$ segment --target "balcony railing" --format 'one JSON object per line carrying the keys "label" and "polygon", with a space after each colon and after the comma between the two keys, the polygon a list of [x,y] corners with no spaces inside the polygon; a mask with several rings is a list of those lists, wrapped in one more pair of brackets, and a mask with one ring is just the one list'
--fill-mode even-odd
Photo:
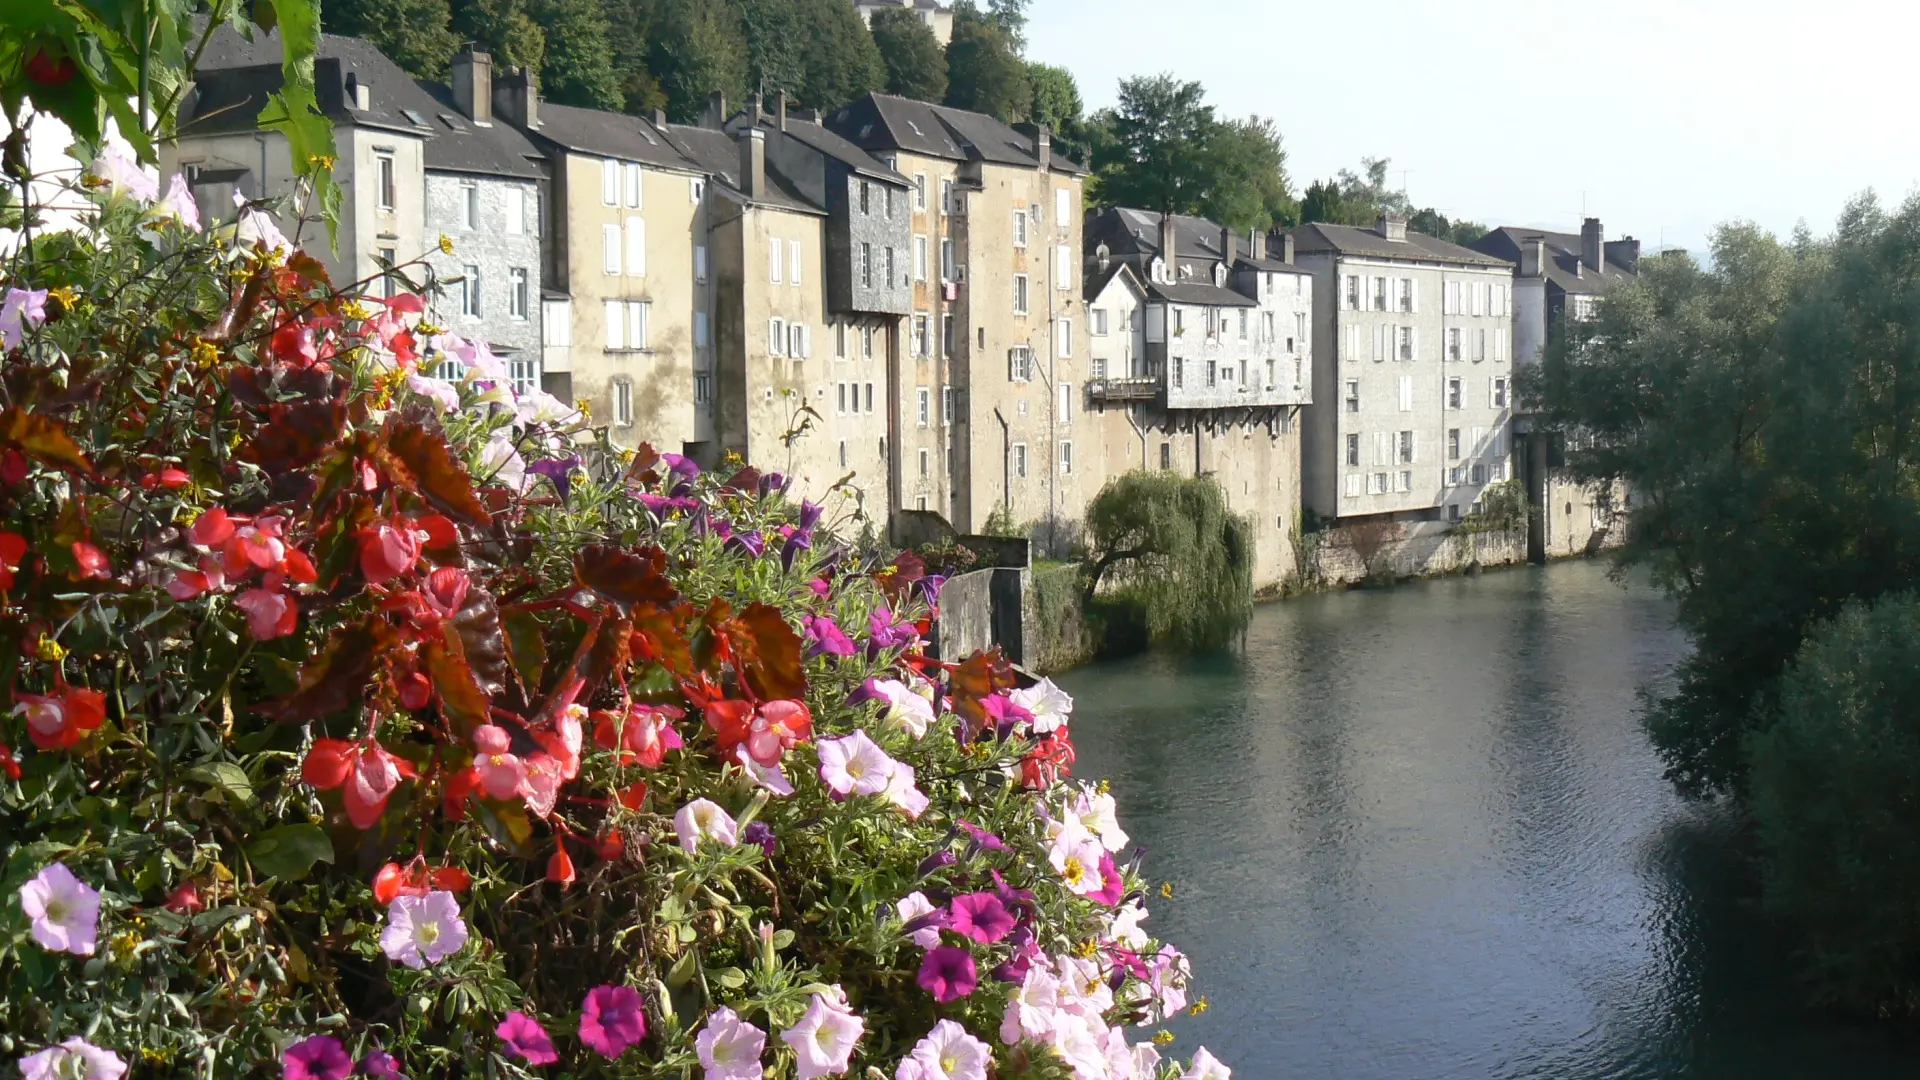
{"label": "balcony railing", "polygon": [[1087,384],[1087,393],[1093,401],[1127,401],[1150,400],[1157,398],[1161,391],[1161,380],[1156,377],[1142,377],[1090,379]]}

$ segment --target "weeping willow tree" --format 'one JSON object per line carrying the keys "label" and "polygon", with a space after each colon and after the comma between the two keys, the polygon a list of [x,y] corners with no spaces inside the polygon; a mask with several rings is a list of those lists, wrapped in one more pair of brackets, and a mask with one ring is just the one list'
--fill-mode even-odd
{"label": "weeping willow tree", "polygon": [[1211,478],[1180,477],[1168,472],[1134,471],[1108,482],[1085,514],[1091,558],[1085,589],[1089,604],[1104,584],[1115,598],[1131,601],[1141,607],[1149,637],[1156,643],[1200,650],[1228,645],[1250,622],[1253,602],[1251,526],[1228,509],[1223,491]]}

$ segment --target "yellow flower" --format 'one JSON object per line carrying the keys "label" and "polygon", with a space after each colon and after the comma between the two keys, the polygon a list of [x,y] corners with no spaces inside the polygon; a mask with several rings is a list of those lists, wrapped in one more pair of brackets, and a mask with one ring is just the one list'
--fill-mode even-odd
{"label": "yellow flower", "polygon": [[142,939],[136,934],[129,931],[112,937],[110,944],[110,953],[115,962],[124,965],[130,963],[134,956],[134,951]]}
{"label": "yellow flower", "polygon": [[197,369],[205,370],[212,367],[219,360],[219,351],[218,347],[202,338],[195,338],[190,348],[190,358]]}
{"label": "yellow flower", "polygon": [[78,293],[70,286],[62,286],[49,289],[48,293],[50,297],[59,301],[63,307],[70,309],[76,306],[78,299]]}
{"label": "yellow flower", "polygon": [[1210,1007],[1210,1002],[1204,995],[1195,1001],[1190,1008],[1190,1015],[1197,1016],[1204,1014]]}
{"label": "yellow flower", "polygon": [[36,655],[38,659],[49,662],[58,662],[64,660],[68,654],[68,650],[52,638],[42,634],[36,644]]}
{"label": "yellow flower", "polygon": [[1175,1039],[1174,1035],[1170,1030],[1163,1029],[1153,1034],[1152,1041],[1155,1043],[1163,1046],[1172,1043]]}
{"label": "yellow flower", "polygon": [[348,300],[342,306],[342,313],[348,318],[358,320],[364,320],[370,317],[370,311],[357,300]]}
{"label": "yellow flower", "polygon": [[588,398],[580,398],[575,401],[574,405],[576,410],[581,413],[584,418],[591,419],[592,413],[592,400]]}
{"label": "yellow flower", "polygon": [[1110,780],[1103,778],[1097,783],[1096,793],[1099,795],[1106,795],[1110,793],[1111,789]]}
{"label": "yellow flower", "polygon": [[438,241],[438,247],[441,252],[446,255],[452,255],[454,252],[454,242],[451,237],[445,234],[440,234]]}
{"label": "yellow flower", "polygon": [[637,456],[637,451],[632,448],[628,448],[622,447],[618,452],[618,457],[622,464],[630,464]]}
{"label": "yellow flower", "polygon": [[1098,941],[1092,938],[1088,938],[1076,945],[1076,952],[1081,958],[1090,959],[1096,955],[1098,948]]}
{"label": "yellow flower", "polygon": [[727,449],[725,457],[726,463],[730,466],[736,466],[744,464],[744,459],[735,449]]}
{"label": "yellow flower", "polygon": [[1174,895],[1174,886],[1172,882],[1168,881],[1163,884],[1160,889],[1160,895],[1164,898],[1171,899]]}
{"label": "yellow flower", "polygon": [[338,159],[332,155],[317,155],[309,155],[308,163],[324,171],[333,171]]}
{"label": "yellow flower", "polygon": [[417,329],[421,335],[426,336],[436,335],[442,332],[443,328],[426,320],[422,320],[417,326]]}

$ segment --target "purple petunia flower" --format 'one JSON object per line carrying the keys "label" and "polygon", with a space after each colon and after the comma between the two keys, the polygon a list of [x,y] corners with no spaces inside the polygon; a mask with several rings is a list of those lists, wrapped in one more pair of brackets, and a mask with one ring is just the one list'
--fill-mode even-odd
{"label": "purple petunia flower", "polygon": [[516,1010],[509,1013],[496,1029],[496,1034],[506,1045],[507,1051],[534,1066],[552,1064],[559,1060],[550,1037],[544,1028],[529,1015]]}
{"label": "purple petunia flower", "polygon": [[978,851],[1005,851],[1010,850],[1000,836],[960,818],[956,823],[958,828],[968,834],[971,840],[971,847]]}
{"label": "purple petunia flower", "polygon": [[831,617],[822,615],[803,618],[803,627],[809,644],[807,656],[829,655],[839,657],[852,656],[857,651],[851,640]]}
{"label": "purple petunia flower", "polygon": [[579,1033],[582,1042],[609,1060],[616,1059],[629,1048],[643,1040],[647,1031],[641,995],[633,987],[604,985],[589,991],[584,1001]]}
{"label": "purple petunia flower", "polygon": [[1007,942],[1012,946],[1012,955],[993,970],[993,977],[998,981],[1017,984],[1023,983],[1032,964],[1041,957],[1042,952],[1031,929],[1023,924],[1011,931]]}
{"label": "purple petunia flower", "polygon": [[929,606],[937,606],[940,594],[947,580],[947,576],[928,574],[913,584]]}
{"label": "purple petunia flower", "polygon": [[754,820],[743,830],[740,841],[744,844],[758,844],[768,858],[772,858],[776,850],[776,837],[770,826],[764,822]]}
{"label": "purple petunia flower", "polygon": [[746,531],[732,534],[727,540],[727,547],[739,549],[752,557],[758,558],[764,554],[766,541],[764,536],[759,531]]}
{"label": "purple petunia flower", "polygon": [[1021,723],[1031,724],[1034,718],[1030,711],[1015,703],[1004,694],[995,694],[985,698],[982,702],[988,715],[995,721],[995,729],[998,739],[1005,741]]}
{"label": "purple petunia flower", "polygon": [[317,1034],[289,1046],[283,1053],[283,1080],[345,1080],[352,1068],[352,1061],[339,1040],[331,1036]]}
{"label": "purple petunia flower", "polygon": [[673,453],[665,453],[660,455],[660,460],[668,467],[670,474],[683,480],[691,480],[698,477],[702,471],[698,464],[684,455]]}
{"label": "purple petunia flower", "polygon": [[966,949],[953,946],[940,946],[927,951],[915,981],[940,1004],[948,1004],[971,994],[977,986],[978,978],[974,958]]}
{"label": "purple petunia flower", "polygon": [[545,476],[552,482],[559,497],[564,501],[569,495],[572,474],[580,467],[580,460],[576,455],[565,459],[536,461],[526,467],[529,473]]}
{"label": "purple petunia flower", "polygon": [[356,1073],[382,1080],[405,1080],[396,1057],[381,1049],[376,1048],[368,1051],[354,1068]]}
{"label": "purple petunia flower", "polygon": [[949,905],[951,919],[950,930],[984,944],[996,943],[1006,937],[1015,927],[1015,918],[1001,899],[992,892],[979,892],[955,897]]}
{"label": "purple petunia flower", "polygon": [[958,857],[950,850],[944,849],[930,856],[919,864],[918,871],[922,878],[942,868],[954,865],[958,861]]}
{"label": "purple petunia flower", "polygon": [[878,650],[900,646],[910,646],[919,640],[918,630],[913,624],[897,619],[889,609],[883,606],[874,611],[869,617],[870,655],[877,655]]}

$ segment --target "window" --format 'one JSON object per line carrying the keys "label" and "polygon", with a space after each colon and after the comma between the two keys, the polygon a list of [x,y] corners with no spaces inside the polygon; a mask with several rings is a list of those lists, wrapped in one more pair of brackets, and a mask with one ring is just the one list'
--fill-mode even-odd
{"label": "window", "polygon": [[1345,386],[1346,412],[1352,414],[1360,412],[1360,385],[1359,380],[1347,380]]}
{"label": "window", "polygon": [[1056,201],[1055,216],[1056,223],[1065,229],[1068,224],[1072,211],[1071,191],[1065,188],[1058,188],[1055,192]]}
{"label": "window", "polygon": [[864,384],[864,412],[871,414],[875,408],[874,382],[868,382]]}
{"label": "window", "polygon": [[616,224],[604,224],[603,229],[603,272],[609,275],[618,275],[621,271],[621,252],[622,248],[621,227]]}
{"label": "window", "polygon": [[952,356],[955,350],[955,320],[952,314],[942,314],[942,356]]}
{"label": "window", "polygon": [[1465,483],[1466,473],[1464,466],[1451,466],[1448,471],[1448,483],[1452,485],[1459,485]]}
{"label": "window", "polygon": [[1009,380],[1019,382],[1030,381],[1032,377],[1033,355],[1031,348],[1017,347],[1009,351]]}
{"label": "window", "polygon": [[648,348],[651,303],[646,301],[627,301],[626,305],[627,325],[627,347],[636,350],[644,350]]}
{"label": "window", "polygon": [[1106,336],[1108,332],[1108,312],[1104,309],[1096,308],[1089,311],[1090,332],[1094,336]]}
{"label": "window", "polygon": [[942,423],[948,425],[953,424],[955,404],[954,391],[951,386],[942,386],[941,391],[941,415]]}
{"label": "window", "polygon": [[1071,357],[1073,353],[1073,322],[1067,318],[1062,318],[1056,322],[1057,355],[1063,357]]}
{"label": "window", "polygon": [[698,348],[705,348],[709,343],[709,331],[708,314],[704,311],[694,311],[693,334],[694,345]]}
{"label": "window", "polygon": [[1456,327],[1447,329],[1446,360],[1457,362],[1462,359],[1462,330]]}
{"label": "window", "polygon": [[527,270],[523,268],[510,268],[509,273],[508,313],[511,318],[523,320],[528,318],[530,301],[529,278]]}
{"label": "window", "polygon": [[1447,430],[1447,455],[1449,460],[1458,460],[1461,456],[1461,429],[1453,428]]}
{"label": "window", "polygon": [[462,267],[462,278],[460,294],[460,311],[463,316],[479,316],[481,312],[479,266],[471,264]]}
{"label": "window", "polygon": [[883,188],[883,212],[886,219],[891,220],[894,213],[894,191],[891,187]]}
{"label": "window", "polygon": [[1360,436],[1356,433],[1349,433],[1345,436],[1346,450],[1346,465],[1351,466],[1360,466]]}
{"label": "window", "polygon": [[847,359],[847,327],[845,323],[836,322],[834,326],[835,336],[835,360],[843,360]]}
{"label": "window", "polygon": [[1416,432],[1409,430],[1403,430],[1398,433],[1398,461],[1403,464],[1411,464],[1415,462]]}
{"label": "window", "polygon": [[788,324],[788,345],[787,354],[789,358],[799,360],[810,356],[810,326],[803,323]]}
{"label": "window", "polygon": [[930,317],[923,314],[913,316],[911,346],[914,355],[922,357],[929,356],[931,352],[930,330],[931,322]]}
{"label": "window", "polygon": [[624,427],[631,426],[633,422],[631,382],[624,378],[618,378],[612,381],[614,419],[617,426]]}
{"label": "window", "polygon": [[1344,496],[1348,498],[1358,498],[1362,492],[1363,475],[1358,473],[1346,475],[1345,480]]}
{"label": "window", "polygon": [[1388,279],[1384,277],[1373,277],[1373,309],[1377,311],[1388,311]]}
{"label": "window", "polygon": [[1028,277],[1024,274],[1016,274],[1013,279],[1013,310],[1015,314],[1026,315],[1029,311],[1029,298]]}
{"label": "window", "polygon": [[712,399],[712,371],[698,368],[695,372],[695,400],[697,404],[709,404]]}
{"label": "window", "polygon": [[1414,280],[1409,278],[1399,279],[1398,303],[1400,311],[1410,313],[1414,311]]}
{"label": "window", "polygon": [[1471,482],[1475,485],[1483,485],[1486,481],[1486,467],[1482,464],[1475,464],[1471,466]]}
{"label": "window", "polygon": [[1057,388],[1057,400],[1056,417],[1059,424],[1070,425],[1073,419],[1074,391],[1073,383],[1061,382]]}
{"label": "window", "polygon": [[1398,473],[1396,491],[1401,492],[1407,492],[1411,491],[1413,480],[1413,473],[1409,470],[1404,470]]}
{"label": "window", "polygon": [[1447,391],[1446,408],[1453,410],[1462,409],[1462,382],[1460,378],[1455,377],[1447,379]]}
{"label": "window", "polygon": [[505,231],[507,235],[523,235],[526,230],[526,191],[518,186],[504,189],[505,215]]}
{"label": "window", "polygon": [[605,347],[610,350],[617,350],[625,348],[625,301],[607,300],[604,304]]}
{"label": "window", "polygon": [[602,161],[602,196],[604,205],[612,206],[619,205],[620,181],[619,164],[616,160],[607,159]]}
{"label": "window", "polygon": [[627,207],[637,209],[642,206],[642,168],[636,163],[623,163],[623,173],[625,193],[625,203]]}
{"label": "window", "polygon": [[1172,381],[1173,388],[1183,388],[1184,384],[1184,359],[1177,358],[1173,360]]}
{"label": "window", "polygon": [[1346,308],[1356,310],[1361,308],[1360,277],[1356,275],[1348,275],[1346,281]]}
{"label": "window", "polygon": [[913,238],[913,277],[916,282],[923,282],[927,280],[929,256],[928,237],[916,234]]}
{"label": "window", "polygon": [[1484,362],[1487,357],[1487,330],[1482,327],[1474,330],[1475,343],[1474,350],[1474,362]]}
{"label": "window", "polygon": [[1067,244],[1059,244],[1055,250],[1055,288],[1061,290],[1070,290],[1073,286],[1073,256],[1072,247]]}
{"label": "window", "polygon": [[525,394],[539,388],[540,380],[539,372],[540,364],[537,358],[523,358],[517,357],[509,361],[508,367],[510,383],[517,394]]}
{"label": "window", "polygon": [[1168,441],[1160,443],[1159,463],[1161,469],[1166,470],[1171,469],[1171,445]]}
{"label": "window", "polygon": [[1059,444],[1059,472],[1063,475],[1071,475],[1073,471],[1073,449],[1071,441],[1063,441]]}
{"label": "window", "polygon": [[[397,250],[389,247],[378,249],[378,259],[383,271],[389,271],[397,261]],[[393,274],[389,272],[384,272],[381,277],[381,292],[384,297],[391,298],[396,294],[398,286]]]}
{"label": "window", "polygon": [[694,274],[696,283],[706,283],[708,276],[708,251],[705,245],[696,245],[694,251]]}
{"label": "window", "polygon": [[[1307,340],[1307,315],[1303,312],[1296,312],[1296,334],[1293,340],[1303,343]],[[1299,351],[1290,340],[1289,351],[1294,352]]]}
{"label": "window", "polygon": [[1398,328],[1399,348],[1399,359],[1403,361],[1411,361],[1415,359],[1415,331],[1413,327],[1403,326]]}
{"label": "window", "polygon": [[1390,493],[1390,474],[1383,472],[1369,473],[1368,494],[1373,495]]}
{"label": "window", "polygon": [[[848,390],[849,384],[842,382],[836,384],[837,398],[836,415],[845,415],[848,410]],[[857,406],[857,389],[855,403]]]}
{"label": "window", "polygon": [[917,211],[924,211],[927,207],[926,194],[927,190],[926,177],[925,173],[916,173],[914,177],[914,206]]}
{"label": "window", "polygon": [[376,158],[376,207],[382,210],[393,210],[396,203],[396,177],[394,156],[390,153],[377,153]]}
{"label": "window", "polygon": [[1024,443],[1014,443],[1011,448],[1013,463],[1012,473],[1019,478],[1025,478],[1028,474],[1028,446]]}
{"label": "window", "polygon": [[479,229],[479,193],[477,181],[463,181],[459,183],[460,211],[461,228],[471,231]]}
{"label": "window", "polygon": [[628,216],[625,225],[626,253],[626,272],[628,276],[644,276],[646,269],[646,240],[644,219],[637,216]]}
{"label": "window", "polygon": [[1027,247],[1028,237],[1028,213],[1024,210],[1015,210],[1013,214],[1012,234],[1014,246],[1022,248]]}
{"label": "window", "polygon": [[1218,366],[1216,361],[1209,360],[1207,363],[1206,385],[1211,388],[1217,385],[1218,375]]}
{"label": "window", "polygon": [[1507,406],[1508,392],[1508,381],[1504,378],[1494,378],[1491,382],[1491,389],[1490,394],[1492,407],[1503,408]]}
{"label": "window", "polygon": [[704,195],[704,179],[696,177],[690,179],[689,189],[691,202],[697,204],[701,201]]}
{"label": "window", "polygon": [[940,184],[940,199],[942,211],[948,213],[959,213],[955,199],[953,181],[949,179],[941,179]]}
{"label": "window", "polygon": [[862,353],[863,359],[871,360],[875,353],[875,341],[876,329],[871,325],[863,325],[861,329],[862,343]]}
{"label": "window", "polygon": [[1410,412],[1413,408],[1413,397],[1414,381],[1412,376],[1401,376],[1399,380],[1399,409],[1403,412]]}
{"label": "window", "polygon": [[803,269],[804,259],[802,242],[798,240],[793,240],[788,242],[788,274],[789,282],[795,286],[800,286],[803,282]]}
{"label": "window", "polygon": [[1446,518],[1449,523],[1458,523],[1461,519],[1461,513],[1459,504],[1448,504],[1446,511]]}
{"label": "window", "polygon": [[786,324],[784,319],[775,316],[769,320],[768,343],[768,351],[771,356],[786,356],[787,339]]}
{"label": "window", "polygon": [[892,288],[898,279],[896,273],[895,248],[890,246],[885,249],[885,267],[886,273],[885,284],[888,289]]}
{"label": "window", "polygon": [[1505,481],[1506,462],[1502,461],[1496,461],[1489,466],[1489,476],[1490,482],[1497,483]]}
{"label": "window", "polygon": [[931,392],[929,388],[921,387],[916,390],[916,414],[918,426],[926,427],[931,425]]}
{"label": "window", "polygon": [[860,210],[863,215],[871,215],[871,184],[863,179],[860,183]]}
{"label": "window", "polygon": [[775,284],[781,284],[784,264],[783,249],[783,242],[778,238],[770,240],[768,252],[769,282]]}
{"label": "window", "polygon": [[[920,476],[924,477],[929,475],[930,469],[930,451],[922,447],[918,452],[917,456]],[[920,509],[924,509],[924,498],[922,498]]]}
{"label": "window", "polygon": [[862,284],[863,288],[871,288],[873,284],[873,256],[871,243],[863,242],[861,246],[861,252],[860,267]]}
{"label": "window", "polygon": [[955,248],[953,240],[949,238],[941,238],[941,277],[943,281],[954,281],[958,280]]}
{"label": "window", "polygon": [[846,467],[848,463],[847,445],[845,440],[841,440],[838,447],[839,463],[840,467]]}
{"label": "window", "polygon": [[1248,313],[1245,309],[1241,309],[1238,313],[1238,335],[1240,340],[1245,341],[1248,339],[1249,329],[1249,322]]}

